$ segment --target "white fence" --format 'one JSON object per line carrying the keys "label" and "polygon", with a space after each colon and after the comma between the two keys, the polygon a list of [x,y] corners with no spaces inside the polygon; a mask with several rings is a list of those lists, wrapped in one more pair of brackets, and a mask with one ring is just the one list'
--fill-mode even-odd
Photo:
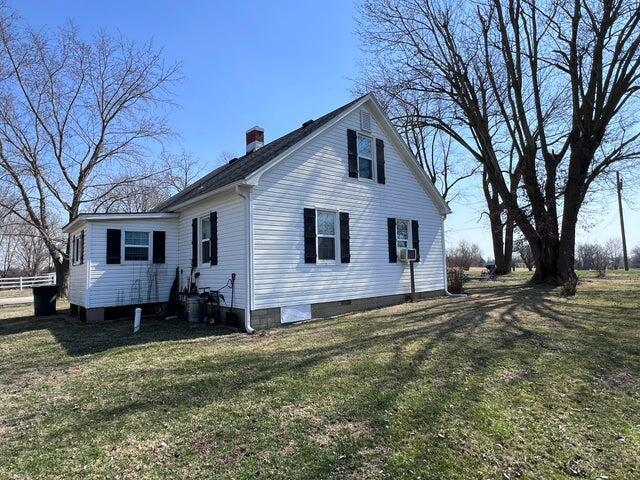
{"label": "white fence", "polygon": [[32,277],[22,277],[0,278],[0,290],[9,289],[17,289],[22,290],[28,288],[39,286],[56,285],[56,276],[55,272],[44,275]]}

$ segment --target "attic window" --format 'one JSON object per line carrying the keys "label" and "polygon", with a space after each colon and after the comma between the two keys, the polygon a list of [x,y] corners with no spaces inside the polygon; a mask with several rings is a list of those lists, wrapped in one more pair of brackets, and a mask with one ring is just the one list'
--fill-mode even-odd
{"label": "attic window", "polygon": [[361,130],[368,132],[371,132],[371,117],[370,113],[366,110],[361,110],[360,112],[360,116]]}
{"label": "attic window", "polygon": [[358,165],[358,175],[360,178],[373,179],[373,142],[372,138],[364,135],[358,134],[357,139]]}

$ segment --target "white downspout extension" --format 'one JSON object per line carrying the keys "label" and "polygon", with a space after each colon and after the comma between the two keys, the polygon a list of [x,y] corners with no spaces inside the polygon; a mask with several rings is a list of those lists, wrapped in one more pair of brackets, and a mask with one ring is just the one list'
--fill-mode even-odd
{"label": "white downspout extension", "polygon": [[467,294],[456,294],[448,292],[447,269],[447,264],[446,257],[447,259],[445,244],[445,235],[444,222],[446,215],[442,215],[442,232],[441,236],[442,240],[443,269],[444,291],[446,296],[453,297],[467,297]]}
{"label": "white downspout extension", "polygon": [[251,334],[256,331],[251,326],[251,299],[252,295],[251,288],[251,275],[253,258],[252,257],[252,247],[253,241],[252,234],[253,230],[252,226],[253,219],[251,214],[250,191],[244,194],[240,189],[238,185],[235,188],[237,194],[246,200],[246,210],[245,214],[246,218],[246,230],[245,234],[246,252],[246,272],[245,276],[247,280],[246,285],[245,303],[244,326],[246,333]]}

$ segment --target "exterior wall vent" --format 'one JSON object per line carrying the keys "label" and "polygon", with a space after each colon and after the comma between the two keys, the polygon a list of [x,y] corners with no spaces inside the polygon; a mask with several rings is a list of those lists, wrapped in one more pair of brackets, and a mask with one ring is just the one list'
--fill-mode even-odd
{"label": "exterior wall vent", "polygon": [[371,114],[366,110],[361,110],[360,113],[360,118],[361,128],[362,130],[367,132],[371,132]]}

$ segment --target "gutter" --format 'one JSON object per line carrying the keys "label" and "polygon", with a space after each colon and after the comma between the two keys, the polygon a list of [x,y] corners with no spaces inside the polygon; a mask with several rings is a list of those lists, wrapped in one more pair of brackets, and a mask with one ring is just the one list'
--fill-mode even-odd
{"label": "gutter", "polygon": [[205,192],[193,198],[174,204],[165,205],[167,201],[155,208],[163,210],[170,209],[172,212],[186,207],[194,203],[196,203],[214,195],[230,191],[234,191],[238,192],[238,187],[243,185],[252,186],[254,185],[247,183],[245,179],[242,179],[214,190]]}
{"label": "gutter", "polygon": [[251,204],[250,191],[243,193],[240,189],[240,185],[235,185],[235,192],[240,196],[246,200],[246,230],[245,234],[246,250],[246,286],[245,303],[244,326],[246,333],[251,334],[255,332],[251,325],[251,300],[252,296],[251,281],[251,276],[253,261],[252,253],[253,241],[253,218],[251,214]]}
{"label": "gutter", "polygon": [[447,215],[442,215],[442,244],[443,266],[443,271],[444,291],[446,296],[451,297],[457,298],[462,297],[467,297],[468,295],[463,293],[457,294],[452,293],[448,291],[448,284],[447,277],[448,279],[447,270],[447,264],[446,257],[447,259],[445,244],[445,238],[444,221]]}
{"label": "gutter", "polygon": [[106,221],[123,220],[138,219],[145,220],[163,218],[177,218],[179,215],[173,212],[134,212],[130,213],[101,213],[97,214],[81,213],[73,220],[61,228],[64,233],[68,233],[84,222],[97,221]]}

